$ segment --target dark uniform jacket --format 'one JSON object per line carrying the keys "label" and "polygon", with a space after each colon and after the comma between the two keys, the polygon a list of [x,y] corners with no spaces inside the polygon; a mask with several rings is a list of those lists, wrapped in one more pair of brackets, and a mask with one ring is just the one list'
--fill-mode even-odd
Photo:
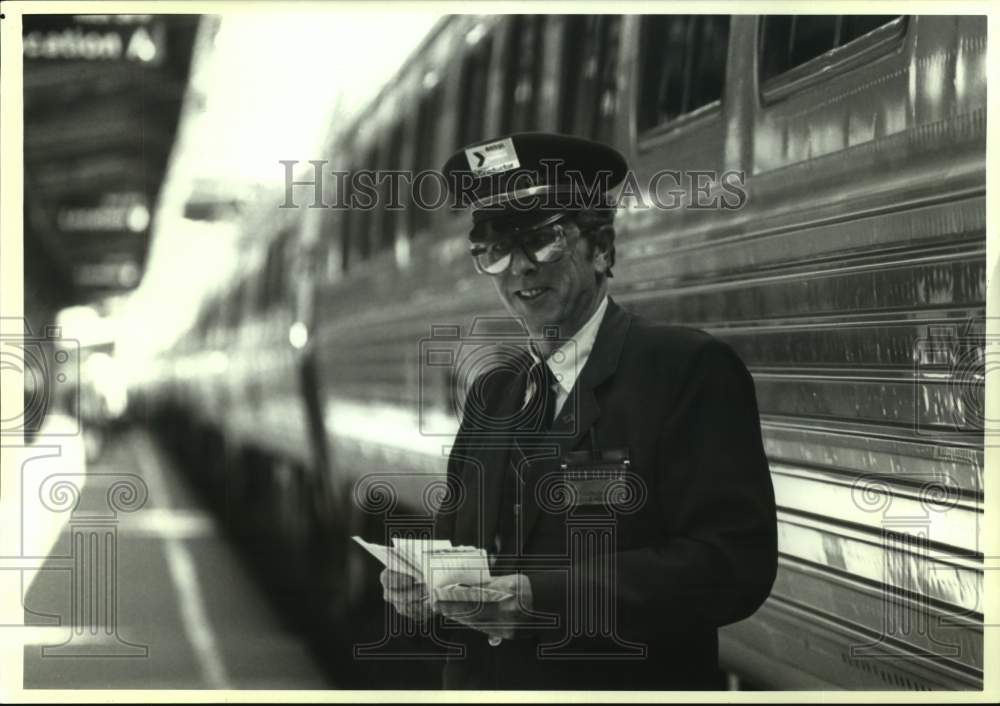
{"label": "dark uniform jacket", "polygon": [[[448,480],[458,501],[439,510],[435,533],[456,543],[490,548],[499,527],[517,511],[521,557],[494,571],[523,571],[531,580],[535,624],[519,631],[519,637],[491,647],[485,634],[449,621],[437,634],[464,647],[463,656],[449,659],[444,670],[445,689],[696,689],[717,687],[718,627],[749,617],[769,595],[777,567],[776,517],[773,491],[763,446],[752,378],[732,348],[702,331],[648,322],[609,302],[589,358],[549,434],[532,440],[500,430],[474,434],[463,420],[448,465]],[[624,485],[594,501],[603,481],[559,486],[560,460],[573,450],[595,453],[629,460]],[[486,376],[479,391],[494,419],[508,418],[522,405],[524,389],[498,376]],[[513,467],[522,468],[520,496],[503,491]]]}

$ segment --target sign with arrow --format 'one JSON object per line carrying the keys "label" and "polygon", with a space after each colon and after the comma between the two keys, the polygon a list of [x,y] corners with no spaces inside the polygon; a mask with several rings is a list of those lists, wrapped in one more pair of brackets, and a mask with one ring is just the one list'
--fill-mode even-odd
{"label": "sign with arrow", "polygon": [[475,176],[479,177],[490,174],[500,173],[519,168],[520,163],[511,138],[506,138],[485,144],[467,148],[465,152],[471,170]]}
{"label": "sign with arrow", "polygon": [[48,15],[31,17],[25,24],[23,35],[23,53],[26,60],[42,61],[126,62],[154,66],[162,64],[166,47],[164,24],[149,15]]}

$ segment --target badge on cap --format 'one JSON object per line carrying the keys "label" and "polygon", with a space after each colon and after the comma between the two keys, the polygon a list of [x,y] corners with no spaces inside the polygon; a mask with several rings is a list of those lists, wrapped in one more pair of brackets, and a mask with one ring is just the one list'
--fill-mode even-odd
{"label": "badge on cap", "polygon": [[521,166],[511,138],[504,139],[464,149],[472,173],[477,177],[516,169]]}

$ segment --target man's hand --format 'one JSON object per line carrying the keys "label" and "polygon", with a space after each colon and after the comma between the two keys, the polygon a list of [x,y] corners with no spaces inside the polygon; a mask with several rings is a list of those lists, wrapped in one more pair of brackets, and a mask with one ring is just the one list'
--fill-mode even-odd
{"label": "man's hand", "polygon": [[532,607],[532,593],[529,579],[524,574],[514,574],[495,578],[481,586],[511,594],[510,597],[495,603],[441,601],[435,602],[435,609],[442,615],[487,634],[492,638],[513,639],[518,629],[530,622],[527,616]]}
{"label": "man's hand", "polygon": [[433,613],[430,604],[427,588],[424,584],[416,581],[411,576],[385,568],[380,575],[380,581],[383,587],[383,598],[394,606],[399,613],[419,623],[423,623],[431,617]]}

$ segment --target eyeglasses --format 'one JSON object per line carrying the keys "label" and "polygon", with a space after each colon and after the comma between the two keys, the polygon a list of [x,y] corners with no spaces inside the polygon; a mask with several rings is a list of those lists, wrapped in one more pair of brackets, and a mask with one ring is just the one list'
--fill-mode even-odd
{"label": "eyeglasses", "polygon": [[568,249],[568,235],[566,230],[560,223],[513,237],[504,237],[490,242],[473,244],[470,249],[477,272],[493,276],[500,276],[510,267],[515,247],[519,247],[533,264],[551,263],[560,260]]}

